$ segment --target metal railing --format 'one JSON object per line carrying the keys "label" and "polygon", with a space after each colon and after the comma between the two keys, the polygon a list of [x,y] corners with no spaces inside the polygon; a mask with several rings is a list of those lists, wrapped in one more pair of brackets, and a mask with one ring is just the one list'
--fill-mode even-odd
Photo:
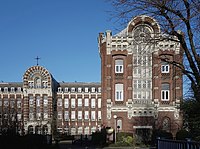
{"label": "metal railing", "polygon": [[162,139],[158,138],[157,141],[157,149],[200,149],[200,142],[191,141],[191,139],[187,139],[186,141],[180,140],[176,140]]}

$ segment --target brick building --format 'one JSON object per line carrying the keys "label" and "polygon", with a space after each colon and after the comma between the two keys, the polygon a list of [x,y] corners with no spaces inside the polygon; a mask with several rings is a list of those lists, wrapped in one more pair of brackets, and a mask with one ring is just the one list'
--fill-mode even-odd
{"label": "brick building", "polygon": [[90,134],[95,131],[100,130],[102,126],[118,129],[118,131],[131,132],[139,136],[146,136],[150,135],[153,129],[162,129],[175,134],[182,125],[182,117],[179,109],[182,96],[182,74],[180,70],[172,65],[166,62],[165,59],[172,60],[182,63],[183,55],[179,44],[166,39],[162,40],[164,36],[161,32],[159,25],[153,18],[146,16],[137,16],[130,21],[126,28],[114,36],[110,30],[99,34],[98,43],[101,60],[101,83],[67,82],[57,82],[46,68],[39,66],[33,66],[26,70],[23,76],[23,82],[14,82],[0,83],[0,132],[4,133],[11,128],[15,128],[15,131],[21,134],[35,133],[38,134],[51,134],[53,129],[60,133],[66,133],[71,135]]}
{"label": "brick building", "polygon": [[182,125],[182,117],[179,109],[182,96],[182,73],[178,68],[166,62],[167,61],[175,61],[178,63],[182,63],[183,55],[179,43],[171,40],[165,35],[161,33],[159,24],[153,18],[146,16],[137,16],[130,21],[125,29],[115,35],[109,30],[104,34],[100,33],[98,38],[99,46],[99,50],[101,58],[101,78],[102,88],[103,124],[114,128],[116,122],[119,130],[120,131],[133,132],[139,136],[146,136],[150,135],[153,129],[162,129],[171,132],[175,135],[178,129],[180,129]]}

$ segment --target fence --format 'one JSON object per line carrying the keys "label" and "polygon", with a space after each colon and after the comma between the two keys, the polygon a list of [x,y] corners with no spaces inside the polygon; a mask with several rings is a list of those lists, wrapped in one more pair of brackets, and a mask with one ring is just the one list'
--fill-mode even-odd
{"label": "fence", "polygon": [[158,138],[157,141],[157,149],[200,149],[200,143],[198,142],[191,141],[190,139],[187,139],[187,141],[176,140],[162,139]]}

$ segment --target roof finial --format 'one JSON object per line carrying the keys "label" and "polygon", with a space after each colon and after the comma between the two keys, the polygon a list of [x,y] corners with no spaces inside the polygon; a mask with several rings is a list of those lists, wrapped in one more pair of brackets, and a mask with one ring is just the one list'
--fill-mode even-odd
{"label": "roof finial", "polygon": [[40,59],[42,59],[37,56],[36,58],[35,58],[37,62],[37,67],[38,65],[39,58]]}

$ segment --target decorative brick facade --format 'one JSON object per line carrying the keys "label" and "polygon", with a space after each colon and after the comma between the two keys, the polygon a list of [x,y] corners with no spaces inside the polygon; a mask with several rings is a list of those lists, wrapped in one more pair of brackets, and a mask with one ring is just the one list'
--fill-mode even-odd
{"label": "decorative brick facade", "polygon": [[[116,121],[120,120],[121,127],[120,131],[131,132],[135,132],[136,135],[140,135],[146,133],[150,135],[153,129],[162,129],[172,133],[174,136],[182,124],[182,118],[179,107],[180,107],[180,102],[182,98],[182,75],[181,70],[171,64],[166,62],[167,60],[174,61],[178,63],[182,63],[183,55],[180,46],[177,42],[171,41],[168,39],[164,39],[164,34],[161,33],[159,25],[153,18],[146,16],[137,16],[130,21],[126,28],[116,35],[112,35],[111,31],[107,30],[105,34],[101,33],[99,35],[99,50],[101,57],[101,64],[102,72],[101,74],[103,110],[103,122],[105,126],[115,128],[114,125],[115,120],[113,115],[117,116]],[[121,84],[122,88],[118,90],[117,84]],[[117,67],[121,67],[121,71],[116,72]],[[119,93],[122,96],[120,100],[118,99]],[[122,61],[120,65],[118,61]]]}
{"label": "decorative brick facade", "polygon": [[0,83],[0,132],[3,133],[8,129],[13,127],[21,134],[33,133],[52,134],[53,130],[71,135],[88,135],[95,131],[100,130],[102,126],[113,128],[121,132],[129,132],[142,137],[151,135],[153,129],[162,129],[172,133],[174,135],[182,126],[182,117],[180,109],[180,104],[183,90],[182,83],[182,74],[180,70],[173,65],[166,62],[168,60],[175,61],[182,64],[183,54],[180,45],[176,42],[165,39],[163,40],[164,34],[161,33],[159,25],[153,18],[146,16],[137,16],[131,20],[126,28],[116,35],[112,35],[111,31],[107,31],[99,34],[98,43],[101,60],[101,83],[84,83],[76,82],[72,83],[58,82],[55,80],[48,70],[40,66],[35,66],[31,67],[25,72],[22,83]]}

